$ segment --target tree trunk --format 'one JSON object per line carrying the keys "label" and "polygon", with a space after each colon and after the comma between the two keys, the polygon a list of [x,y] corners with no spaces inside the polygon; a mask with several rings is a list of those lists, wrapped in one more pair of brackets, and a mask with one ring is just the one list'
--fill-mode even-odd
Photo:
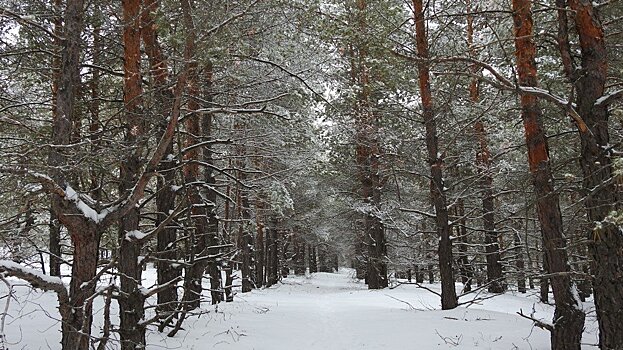
{"label": "tree trunk", "polygon": [[517,270],[517,281],[518,291],[521,293],[527,293],[526,286],[525,269],[523,253],[523,246],[520,239],[519,232],[515,232],[514,241],[516,256],[515,258],[516,260],[515,266]]}
{"label": "tree trunk", "polygon": [[185,162],[183,169],[187,200],[190,207],[192,227],[188,229],[190,233],[188,244],[188,260],[190,265],[186,272],[184,300],[186,310],[191,310],[200,307],[203,276],[208,263],[205,258],[207,254],[208,222],[208,215],[204,201],[201,195],[201,185],[199,185],[200,175],[198,162],[200,158],[199,150],[196,146],[199,141],[198,137],[201,131],[199,121],[201,117],[200,108],[198,101],[199,96],[198,77],[198,68],[196,60],[190,63],[188,87],[189,100],[187,105],[189,112],[185,119],[186,137],[184,145],[187,150],[183,157]]}
{"label": "tree trunk", "polygon": [[[122,196],[128,196],[140,174],[140,147],[136,144],[143,133],[142,92],[140,66],[140,0],[122,0],[124,30],[123,31],[124,55],[124,98],[125,112],[124,121],[127,126],[124,142],[128,150],[133,150],[121,162],[119,191]],[[145,345],[145,327],[139,323],[144,317],[144,297],[140,291],[142,271],[138,260],[141,246],[136,240],[127,239],[127,234],[139,229],[140,213],[138,208],[132,208],[121,219],[119,227],[119,255],[118,268],[120,276],[120,295],[118,299],[120,320],[120,326],[119,331],[122,350],[142,349]]]}
{"label": "tree trunk", "polygon": [[[49,238],[49,245],[50,255],[49,268],[51,276],[61,276],[61,264],[62,260],[61,241],[61,227],[56,214],[53,201],[55,200],[51,198],[50,207]],[[61,120],[58,115],[58,97],[62,65],[61,55],[55,55],[52,61],[52,114],[54,126],[56,128],[56,122]],[[62,0],[54,0],[55,11],[60,16],[55,17],[53,22],[55,35],[54,44],[57,50],[62,51],[64,55],[67,50],[62,48],[63,43],[61,39],[62,35],[62,26],[63,20],[60,15],[61,11]],[[60,165],[64,160],[62,155],[59,150],[52,149],[49,156],[49,161],[50,165]],[[52,138],[56,141],[60,141],[64,136],[53,132]],[[60,174],[56,174],[53,178],[57,181],[61,179]]]}
{"label": "tree trunk", "polygon": [[595,262],[593,289],[600,333],[599,344],[601,349],[620,349],[623,345],[623,248],[623,236],[618,225],[607,219],[612,212],[621,209],[621,198],[613,178],[612,161],[612,148],[609,143],[609,130],[608,125],[609,113],[607,104],[596,102],[605,94],[608,70],[608,60],[603,27],[593,2],[584,0],[569,0],[569,4],[573,12],[581,50],[581,74],[575,81],[577,111],[589,129],[580,132],[581,146],[580,163],[583,175],[583,187],[589,192],[584,201],[589,221],[595,225],[588,233],[590,253]]}
{"label": "tree trunk", "polygon": [[266,247],[267,261],[266,265],[267,273],[267,288],[277,283],[278,279],[279,254],[278,253],[278,236],[277,238],[278,231],[277,224],[276,220],[272,220],[270,227],[267,229],[266,236]]}
{"label": "tree trunk", "polygon": [[463,292],[468,292],[472,290],[471,286],[473,278],[473,268],[470,262],[467,249],[468,240],[467,227],[464,201],[461,197],[457,203],[457,216],[459,221],[459,225],[456,230],[460,245],[458,247],[461,254],[459,258],[459,263],[462,281],[464,285]]}
{"label": "tree trunk", "polygon": [[[253,238],[249,228],[249,222],[251,218],[251,215],[247,190],[242,188],[241,182],[244,182],[246,175],[242,169],[244,168],[244,162],[242,161],[238,164],[239,169],[237,179],[237,206],[239,223],[238,224],[238,232],[237,243],[240,254],[242,285],[242,293],[250,292],[253,288],[251,272],[252,256],[252,250]],[[241,157],[244,156],[244,149],[242,146],[238,152]]]}
{"label": "tree trunk", "polygon": [[367,0],[357,0],[357,27],[360,37],[356,43],[353,52],[356,56],[352,58],[351,76],[358,87],[355,111],[356,135],[356,161],[361,185],[360,196],[366,208],[363,214],[363,238],[367,248],[367,257],[366,280],[369,289],[381,289],[388,286],[387,271],[387,250],[384,226],[380,217],[381,211],[381,197],[380,158],[381,154],[378,137],[378,121],[373,109],[372,93],[370,83],[370,69],[368,61],[367,29]]}
{"label": "tree trunk", "polygon": [[[429,68],[428,63],[422,62],[418,64],[419,80],[426,137],[426,143],[428,154],[428,162],[430,166],[431,180],[430,188],[432,201],[435,207],[437,230],[440,239],[438,248],[439,264],[441,279],[441,301],[442,309],[454,309],[458,303],[455,287],[452,265],[453,260],[452,245],[448,220],[448,211],[442,170],[443,164],[442,155],[437,151],[439,149],[433,100],[431,90]],[[422,0],[413,0],[417,51],[420,58],[428,58],[428,45],[425,28],[425,21]]]}
{"label": "tree trunk", "polygon": [[[167,120],[172,112],[174,96],[171,90],[166,87],[170,84],[168,62],[163,53],[158,41],[154,15],[158,9],[158,2],[154,0],[145,0],[145,7],[141,14],[141,33],[150,65],[150,71],[156,92],[156,100],[159,107],[157,111],[163,134],[166,129]],[[167,156],[159,163],[158,171],[157,186],[156,205],[157,211],[156,226],[166,219],[168,215],[174,208],[176,194],[172,187],[175,179],[175,160],[173,156],[173,143],[170,142],[165,152]],[[157,284],[163,285],[177,278],[182,274],[180,269],[173,267],[173,262],[179,258],[176,244],[177,234],[176,229],[172,227],[167,227],[157,234],[157,251],[155,255],[157,262]],[[157,312],[165,319],[176,310],[178,298],[177,288],[168,288],[157,292]]]}
{"label": "tree trunk", "polygon": [[[204,171],[204,178],[207,186],[204,191],[204,195],[206,200],[206,209],[208,218],[206,235],[207,252],[209,256],[218,256],[221,250],[217,247],[219,243],[218,230],[219,222],[216,203],[217,199],[216,184],[216,179],[214,175],[214,161],[211,143],[208,142],[203,148],[203,161],[206,165]],[[212,258],[208,260],[207,267],[210,278],[211,300],[213,305],[223,300],[223,294],[221,288],[221,274],[219,266],[219,260]],[[204,93],[204,99],[208,104],[214,101],[213,74],[213,66],[209,61],[206,66],[206,79]],[[202,123],[201,128],[204,141],[210,141],[214,138],[213,133],[213,125],[214,113],[204,113],[202,116]]]}
{"label": "tree trunk", "polygon": [[[96,223],[76,212],[75,208],[58,195],[52,195],[52,219],[57,218],[68,230],[73,246],[73,259],[68,306],[61,305],[62,325],[61,323],[62,338],[61,342],[63,350],[88,350],[92,319],[92,306],[86,299],[95,293],[95,283],[93,279],[96,273],[99,250],[100,231]],[[66,145],[70,143],[73,121],[76,117],[76,95],[80,80],[80,59],[81,33],[83,28],[84,6],[83,0],[67,0],[64,17],[64,33],[55,101],[56,107],[52,128],[52,144],[57,145]],[[59,169],[67,165],[68,157],[62,149],[52,148],[49,155],[48,162],[52,170],[52,179],[61,186],[66,186],[65,176]],[[60,266],[56,260],[51,269],[60,273]],[[60,251],[51,252],[60,257]]]}
{"label": "tree trunk", "polygon": [[[259,214],[256,220],[258,222],[257,226],[257,230],[255,244],[255,261],[256,285],[258,288],[265,285],[264,262],[265,262],[264,235],[265,228],[263,222],[259,220]],[[259,210],[258,204],[256,207]]]}
{"label": "tree trunk", "polygon": [[61,226],[57,216],[55,210],[51,207],[49,211],[50,218],[49,227],[49,237],[50,263],[49,261],[50,275],[61,277],[61,263],[62,259],[61,257],[62,253],[61,246]]}
{"label": "tree trunk", "polygon": [[[233,285],[233,263],[231,259],[227,259],[224,264],[225,280],[224,288],[225,300],[227,302],[233,302],[233,293],[232,289]],[[232,238],[231,229],[231,208],[230,201],[226,199],[225,204],[224,213],[223,236],[223,240],[226,242],[233,242]],[[226,194],[227,198],[231,198],[231,185],[228,184],[226,188]],[[231,160],[229,165],[231,168]]]}
{"label": "tree trunk", "polygon": [[[585,315],[574,295],[574,286],[568,274],[569,270],[565,240],[562,230],[562,218],[560,210],[558,194],[554,189],[547,140],[542,127],[542,113],[535,96],[524,93],[521,97],[522,116],[528,152],[529,167],[533,179],[534,191],[537,196],[537,211],[543,237],[545,257],[551,275],[550,279],[555,300],[554,323],[551,336],[551,346],[553,350],[566,349],[580,349],[580,345]],[[513,0],[513,15],[515,30],[515,42],[519,82],[520,86],[537,87],[536,46],[533,41],[531,6],[531,0]]]}
{"label": "tree trunk", "polygon": [[317,256],[316,252],[317,250],[315,246],[313,245],[309,245],[309,267],[310,273],[314,273],[318,272]]}
{"label": "tree trunk", "polygon": [[[478,149],[476,153],[476,167],[481,179],[480,186],[482,202],[483,220],[483,226],[485,238],[485,250],[487,265],[487,283],[489,284],[488,291],[494,293],[501,293],[505,291],[505,285],[503,281],[503,271],[501,261],[499,242],[495,227],[493,179],[491,171],[491,155],[488,147],[487,136],[484,124],[482,120],[477,120],[474,124],[474,129],[478,145]],[[468,0],[467,5],[468,9],[467,24],[467,38],[470,57],[476,58],[476,50],[473,41],[474,30],[473,25],[473,16],[471,13],[471,1]],[[470,83],[469,90],[471,102],[475,105],[479,102],[480,96],[478,82],[478,78],[473,78]],[[479,74],[479,68],[473,64],[472,69],[472,74]]]}
{"label": "tree trunk", "polygon": [[91,326],[92,322],[92,304],[86,300],[95,293],[96,284],[94,280],[98,263],[100,231],[94,222],[82,219],[79,224],[65,224],[68,230],[74,246],[72,272],[70,284],[69,301],[70,313],[63,318],[61,326],[62,336],[61,344],[63,350],[89,350]]}

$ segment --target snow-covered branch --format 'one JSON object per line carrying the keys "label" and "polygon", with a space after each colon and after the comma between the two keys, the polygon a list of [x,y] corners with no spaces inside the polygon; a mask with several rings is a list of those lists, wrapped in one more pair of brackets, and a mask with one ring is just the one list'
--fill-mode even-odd
{"label": "snow-covered branch", "polygon": [[603,106],[607,106],[612,103],[619,99],[623,98],[623,89],[612,92],[612,93],[603,96],[599,98],[595,101],[595,106],[598,107]]}
{"label": "snow-covered branch", "polygon": [[54,291],[61,297],[67,297],[67,288],[61,279],[62,278],[46,275],[37,270],[23,266],[15,262],[6,260],[0,260],[0,271],[10,276],[16,277],[25,281],[35,288],[36,288],[46,291]]}
{"label": "snow-covered branch", "polygon": [[[490,73],[498,82],[487,79],[479,79],[489,83],[496,88],[511,91],[515,91],[520,94],[527,94],[536,96],[553,103],[564,110],[575,122],[581,133],[589,132],[588,127],[576,110],[571,102],[566,99],[556,95],[549,91],[541,88],[533,87],[520,86],[508,78],[497,69],[491,65],[479,60],[470,57],[454,56],[446,57],[424,58],[408,55],[392,50],[392,53],[399,57],[419,63],[443,63],[460,62],[469,63],[479,67]],[[611,100],[608,98],[604,98],[604,103]]]}

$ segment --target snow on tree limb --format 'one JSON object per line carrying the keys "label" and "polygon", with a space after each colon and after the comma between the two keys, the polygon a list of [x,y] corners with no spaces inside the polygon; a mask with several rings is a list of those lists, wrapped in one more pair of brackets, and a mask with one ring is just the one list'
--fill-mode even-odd
{"label": "snow on tree limb", "polygon": [[[461,62],[469,63],[478,66],[487,71],[496,78],[498,83],[492,84],[494,87],[509,91],[515,91],[521,94],[528,94],[536,96],[553,103],[564,110],[575,122],[580,132],[585,133],[590,131],[582,118],[575,109],[572,103],[566,99],[556,95],[549,91],[541,88],[533,87],[520,86],[507,78],[493,66],[482,61],[473,58],[457,56],[446,57],[424,58],[407,55],[394,50],[390,50],[394,55],[406,59],[417,62],[438,63]],[[596,104],[600,103],[611,102],[609,98],[602,101],[600,98]],[[491,83],[491,80],[481,79],[481,80]],[[617,93],[623,94],[623,90]],[[614,97],[619,97],[618,94]],[[612,96],[613,94],[607,95]]]}
{"label": "snow on tree limb", "polygon": [[0,271],[10,276],[16,277],[26,281],[35,288],[36,288],[46,291],[54,291],[61,297],[67,297],[67,287],[59,277],[57,277],[46,275],[37,270],[26,267],[12,261],[6,260],[0,260]]}

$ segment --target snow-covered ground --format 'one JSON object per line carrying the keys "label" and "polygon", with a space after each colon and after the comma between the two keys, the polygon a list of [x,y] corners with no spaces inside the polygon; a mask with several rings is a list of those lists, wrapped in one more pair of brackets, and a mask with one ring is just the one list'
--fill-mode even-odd
{"label": "snow-covered ground", "polygon": [[[152,328],[148,334],[148,350],[167,349],[245,349],[269,350],[292,349],[303,350],[376,349],[549,349],[549,333],[533,326],[532,322],[515,315],[519,310],[549,322],[554,311],[551,306],[540,304],[536,295],[509,293],[447,311],[440,310],[438,297],[430,292],[412,285],[402,285],[393,289],[369,291],[364,284],[353,279],[351,269],[342,269],[338,274],[318,273],[305,277],[288,277],[276,286],[237,295],[234,302],[213,306],[205,305],[202,313],[187,320],[182,330],[172,339]],[[9,349],[59,349],[60,334],[54,294],[35,292],[14,280],[15,299],[11,301],[5,327]],[[591,350],[596,342],[596,325],[593,313],[588,316],[584,338],[585,348]],[[95,315],[93,335],[100,333],[101,315]],[[145,275],[147,286],[154,277],[154,270],[148,270]],[[102,301],[95,304],[96,313],[101,313]],[[0,295],[6,295],[6,286],[1,286]],[[5,299],[0,300],[0,310],[4,309]],[[438,291],[439,285],[425,285]],[[592,304],[586,303],[585,308],[590,311]],[[118,344],[112,342],[109,348],[116,348]]]}

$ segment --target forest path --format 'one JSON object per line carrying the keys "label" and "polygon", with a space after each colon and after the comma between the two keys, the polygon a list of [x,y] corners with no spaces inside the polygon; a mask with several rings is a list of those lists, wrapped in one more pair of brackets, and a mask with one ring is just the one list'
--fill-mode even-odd
{"label": "forest path", "polygon": [[[276,286],[236,295],[234,303],[222,304],[197,318],[189,319],[185,331],[172,339],[155,332],[148,335],[149,350],[166,348],[185,349],[295,350],[408,349],[549,349],[549,333],[532,327],[531,322],[514,314],[521,309],[529,313],[537,299],[531,296],[506,294],[479,304],[447,311],[439,310],[439,297],[409,284],[393,289],[369,291],[364,284],[353,279],[351,270],[343,269],[338,273],[316,273],[306,277],[288,277]],[[547,320],[551,318],[552,308],[546,305],[536,304],[536,316]],[[437,285],[427,285],[435,290]]]}

